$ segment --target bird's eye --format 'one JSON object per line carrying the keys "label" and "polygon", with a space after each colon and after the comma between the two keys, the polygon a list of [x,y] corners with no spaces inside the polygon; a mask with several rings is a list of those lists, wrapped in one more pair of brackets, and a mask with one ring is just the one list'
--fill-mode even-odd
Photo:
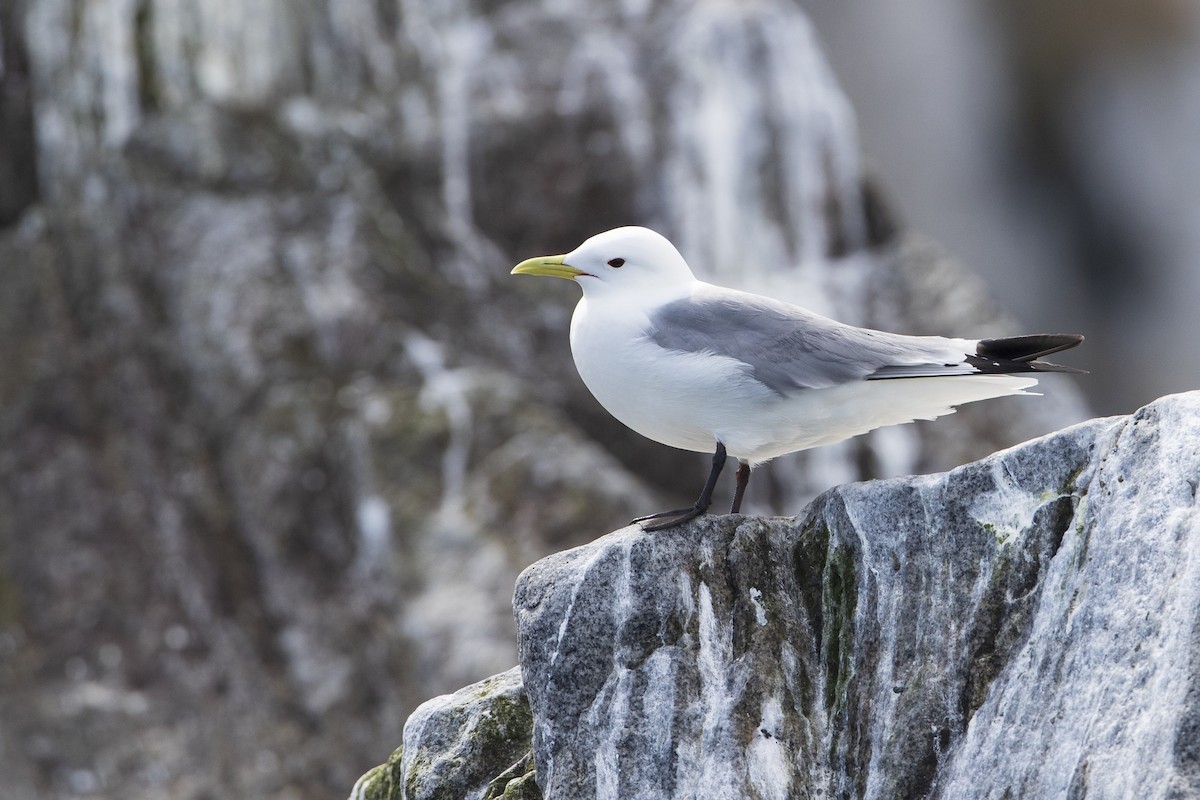
{"label": "bird's eye", "polygon": [[608,265],[614,268],[619,268],[623,266],[626,261],[622,258],[615,258],[608,261]]}

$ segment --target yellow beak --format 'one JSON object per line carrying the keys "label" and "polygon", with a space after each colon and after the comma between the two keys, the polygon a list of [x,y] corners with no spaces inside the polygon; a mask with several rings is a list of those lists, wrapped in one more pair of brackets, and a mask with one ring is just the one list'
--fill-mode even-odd
{"label": "yellow beak", "polygon": [[531,258],[519,263],[510,273],[517,274],[542,275],[572,279],[587,273],[563,263],[564,255],[556,255]]}

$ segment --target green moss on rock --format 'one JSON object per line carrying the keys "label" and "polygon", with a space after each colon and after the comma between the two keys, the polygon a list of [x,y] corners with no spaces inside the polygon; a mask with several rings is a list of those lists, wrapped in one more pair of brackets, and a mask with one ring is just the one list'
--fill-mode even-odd
{"label": "green moss on rock", "polygon": [[403,752],[403,748],[397,748],[386,762],[368,771],[357,781],[350,795],[350,800],[398,800],[402,796],[400,774]]}
{"label": "green moss on rock", "polygon": [[542,800],[543,795],[536,781],[535,766],[531,751],[491,782],[481,800]]}
{"label": "green moss on rock", "polygon": [[839,702],[844,700],[847,687],[853,672],[854,621],[857,605],[857,575],[853,555],[845,548],[830,546],[825,563],[825,576],[822,598],[823,616],[822,637],[826,673],[825,704],[827,709],[831,709]]}
{"label": "green moss on rock", "polygon": [[[467,687],[454,694],[433,699],[416,710],[406,725],[406,750],[397,750],[387,762],[361,777],[350,800],[398,800],[402,796],[410,800],[459,800],[468,796],[539,798],[534,780],[531,752],[533,717],[521,683],[519,670],[513,670]],[[508,786],[516,781],[521,793],[509,795]]]}

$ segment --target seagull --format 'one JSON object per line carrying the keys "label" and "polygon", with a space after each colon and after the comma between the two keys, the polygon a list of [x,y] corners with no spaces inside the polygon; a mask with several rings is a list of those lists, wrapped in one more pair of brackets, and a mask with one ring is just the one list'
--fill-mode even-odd
{"label": "seagull", "polygon": [[1082,371],[1040,360],[1044,356],[1080,345],[1084,336],[1073,334],[1039,334],[1001,338],[969,339],[903,335],[850,326],[776,299],[699,281],[670,240],[644,227],[621,227],[592,236],[570,253],[525,259],[511,273],[572,279],[583,289],[570,326],[570,346],[579,375],[599,403],[620,422],[649,439],[679,449],[712,454],[711,471],[694,505],[635,518],[648,532],[669,529],[707,513],[715,486],[729,455],[738,461],[731,513],[739,513],[752,468],[784,454],[830,444],[886,426],[953,413],[956,405],[1011,394],[1023,394],[1038,381],[1029,373]]}

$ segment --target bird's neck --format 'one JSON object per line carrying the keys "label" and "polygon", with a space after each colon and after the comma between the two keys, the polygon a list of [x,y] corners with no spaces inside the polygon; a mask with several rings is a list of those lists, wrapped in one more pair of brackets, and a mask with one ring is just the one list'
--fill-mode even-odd
{"label": "bird's neck", "polygon": [[585,285],[581,304],[586,303],[595,309],[649,312],[666,303],[692,295],[699,282],[694,281],[665,284],[649,282],[615,287],[609,284]]}

